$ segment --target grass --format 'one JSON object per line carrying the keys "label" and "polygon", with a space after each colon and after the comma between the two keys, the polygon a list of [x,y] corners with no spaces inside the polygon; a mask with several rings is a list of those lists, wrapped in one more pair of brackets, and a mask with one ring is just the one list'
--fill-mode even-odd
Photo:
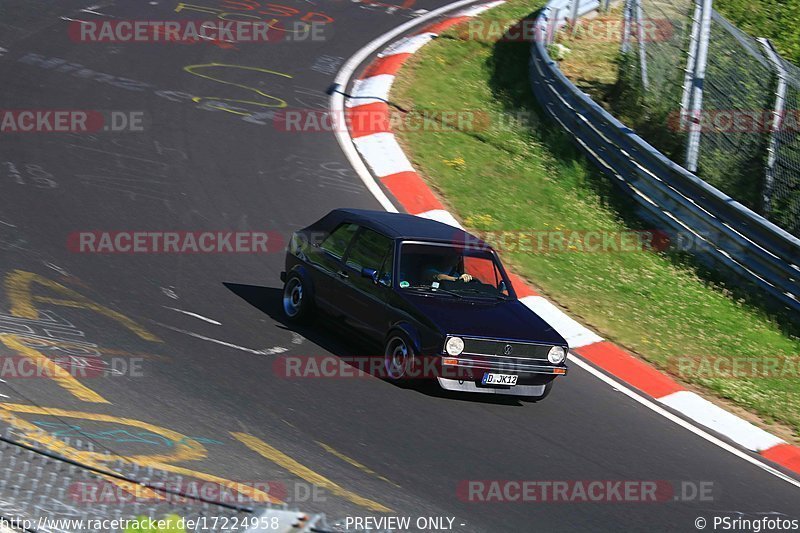
{"label": "grass", "polygon": [[[478,232],[497,231],[596,230],[617,232],[643,227],[629,209],[631,202],[583,158],[563,132],[542,116],[529,88],[527,42],[484,42],[464,38],[456,27],[413,56],[400,73],[390,98],[402,108],[425,113],[446,110],[480,110],[488,114],[487,128],[470,131],[404,131],[397,134],[416,168],[469,228]],[[780,356],[800,365],[800,343],[796,323],[778,320],[736,298],[720,286],[712,284],[682,256],[648,252],[608,253],[553,252],[531,253],[509,250],[502,252],[503,258],[551,299],[611,340],[620,344],[662,369],[673,370],[686,358],[714,357],[757,358]],[[797,373],[787,379],[735,378],[685,375],[681,378],[759,414],[764,425],[777,424],[774,428],[800,437],[800,380]],[[514,0],[481,16],[487,23],[519,20],[543,4]]]}

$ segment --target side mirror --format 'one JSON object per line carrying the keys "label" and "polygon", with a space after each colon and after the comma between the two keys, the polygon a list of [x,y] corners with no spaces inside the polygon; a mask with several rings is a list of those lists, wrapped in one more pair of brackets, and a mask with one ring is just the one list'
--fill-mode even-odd
{"label": "side mirror", "polygon": [[362,277],[372,279],[373,283],[378,284],[378,272],[379,271],[365,267],[361,271]]}

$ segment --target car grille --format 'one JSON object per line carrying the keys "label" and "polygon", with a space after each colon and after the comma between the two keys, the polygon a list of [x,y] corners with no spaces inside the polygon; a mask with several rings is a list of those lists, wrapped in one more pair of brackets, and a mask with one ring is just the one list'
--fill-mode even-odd
{"label": "car grille", "polygon": [[[517,342],[513,341],[506,341],[491,339],[463,338],[465,345],[463,354],[529,359],[547,360],[547,355],[552,345],[547,345]],[[506,351],[508,346],[510,346],[511,353],[507,355]]]}

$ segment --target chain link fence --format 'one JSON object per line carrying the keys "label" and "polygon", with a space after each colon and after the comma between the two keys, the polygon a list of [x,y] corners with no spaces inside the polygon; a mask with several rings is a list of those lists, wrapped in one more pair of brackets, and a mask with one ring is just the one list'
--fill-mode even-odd
{"label": "chain link fence", "polygon": [[784,114],[785,120],[776,133],[776,139],[774,149],[774,160],[773,184],[768,184],[766,195],[771,203],[769,216],[775,223],[785,228],[796,235],[800,234],[800,117],[797,112],[800,108],[800,68],[781,58],[781,63],[787,74],[785,108],[788,112]]}
{"label": "chain link fence", "polygon": [[[733,157],[747,157],[748,145],[761,165],[751,179],[759,184],[773,221],[784,215],[796,225],[797,132],[795,68],[779,59],[768,42],[748,38],[713,14],[710,0],[702,0],[704,8],[678,0],[627,0],[625,6],[605,4],[598,16],[596,0],[551,0],[536,18],[537,37],[531,42],[530,85],[540,105],[576,142],[586,156],[634,200],[636,213],[651,223],[677,233],[689,232],[704,245],[693,250],[694,258],[741,287],[767,296],[776,308],[800,311],[800,286],[797,282],[800,239],[723,192],[730,189],[729,180],[715,188],[688,169],[690,158],[707,166],[714,159],[701,152],[717,150],[724,164]],[[572,52],[579,59],[566,67],[577,73],[584,67],[601,74],[619,72],[615,83],[582,78],[584,88],[599,88],[600,103],[575,85],[561,70],[560,63]],[[712,130],[702,113],[733,122],[720,131]],[[596,20],[595,26],[622,27],[621,31],[598,32],[590,23],[580,24],[582,16],[587,21]],[[712,45],[700,35],[711,36],[712,27],[727,34]],[[706,138],[721,134],[729,144],[717,146]],[[749,53],[758,66],[748,65],[738,54]],[[768,74],[761,80],[750,71],[759,68]],[[750,109],[768,98],[768,108]],[[709,102],[729,107],[722,110],[709,107]],[[716,56],[709,69],[708,53]],[[616,53],[621,37],[623,54]],[[561,40],[567,32],[576,38]],[[742,116],[750,119],[741,129]],[[576,51],[562,45],[573,44]],[[715,80],[707,84],[707,74]]]}
{"label": "chain link fence", "polygon": [[[110,532],[129,533],[151,531],[166,533],[201,531],[253,533],[263,531],[289,533],[342,531],[336,524],[329,525],[324,515],[315,515],[255,501],[252,505],[234,504],[187,491],[185,477],[153,467],[144,467],[107,454],[101,469],[93,468],[23,442],[26,438],[12,427],[0,427],[0,533],[106,533]],[[229,489],[219,484],[215,494]],[[86,443],[86,453],[95,452],[90,444]],[[152,492],[136,494],[135,488]],[[204,486],[214,488],[212,483]]]}
{"label": "chain link fence", "polygon": [[634,127],[650,142],[671,158],[715,187],[795,235],[800,235],[800,148],[798,110],[798,92],[800,88],[800,69],[778,56],[767,41],[746,35],[711,8],[711,0],[625,0],[623,11],[625,23],[622,35],[620,81],[630,86],[637,99],[631,106],[641,105],[642,109]]}

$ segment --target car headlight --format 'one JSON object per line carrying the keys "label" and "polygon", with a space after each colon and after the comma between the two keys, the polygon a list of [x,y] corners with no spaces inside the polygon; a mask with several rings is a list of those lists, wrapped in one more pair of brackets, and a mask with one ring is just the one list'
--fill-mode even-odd
{"label": "car headlight", "polygon": [[554,364],[558,364],[562,363],[565,359],[567,354],[565,348],[558,346],[554,346],[549,350],[548,355],[548,359],[550,363]]}
{"label": "car headlight", "polygon": [[447,354],[453,356],[458,356],[463,352],[464,348],[464,341],[459,337],[450,337],[447,341],[445,347]]}

